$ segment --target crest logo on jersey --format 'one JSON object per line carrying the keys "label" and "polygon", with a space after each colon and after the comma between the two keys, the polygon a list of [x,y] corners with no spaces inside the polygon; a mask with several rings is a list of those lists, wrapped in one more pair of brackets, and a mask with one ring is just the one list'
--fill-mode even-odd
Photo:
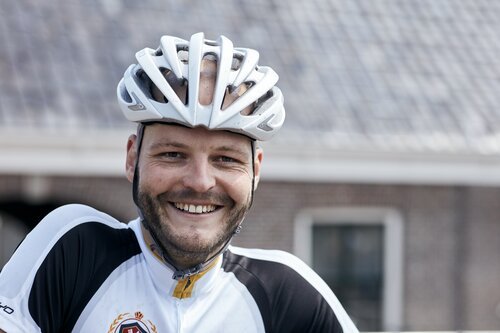
{"label": "crest logo on jersey", "polygon": [[118,315],[110,326],[108,333],[158,333],[155,325],[149,320],[145,319],[143,313],[139,311],[132,314],[130,313],[125,313]]}

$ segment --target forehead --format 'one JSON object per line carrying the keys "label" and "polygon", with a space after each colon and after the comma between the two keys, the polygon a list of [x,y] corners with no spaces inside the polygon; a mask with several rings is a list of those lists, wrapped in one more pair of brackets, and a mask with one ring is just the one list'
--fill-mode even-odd
{"label": "forehead", "polygon": [[219,148],[220,147],[230,147],[244,151],[251,151],[251,139],[243,135],[221,130],[214,131],[201,127],[189,128],[181,125],[156,123],[146,126],[144,130],[144,134],[143,143],[150,146],[158,144],[167,144],[182,145],[190,147]]}

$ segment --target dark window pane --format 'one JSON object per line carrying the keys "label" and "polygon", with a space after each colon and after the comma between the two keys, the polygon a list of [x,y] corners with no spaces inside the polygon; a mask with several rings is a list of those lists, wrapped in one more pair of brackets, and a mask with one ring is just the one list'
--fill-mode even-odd
{"label": "dark window pane", "polygon": [[361,331],[374,331],[382,329],[382,303],[384,242],[382,225],[317,225],[313,226],[313,267],[333,290]]}

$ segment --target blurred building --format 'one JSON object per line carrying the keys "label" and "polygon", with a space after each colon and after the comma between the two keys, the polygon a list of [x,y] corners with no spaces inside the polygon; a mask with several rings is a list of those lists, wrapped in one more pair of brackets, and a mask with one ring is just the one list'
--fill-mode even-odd
{"label": "blurred building", "polygon": [[500,328],[500,140],[500,3],[487,0],[375,0],[247,1],[102,0],[2,1],[0,7],[0,268],[23,237],[50,209],[69,202],[86,203],[125,221],[135,217],[130,185],[123,176],[126,138],[135,129],[123,119],[115,101],[115,86],[128,65],[134,61],[134,53],[145,46],[156,48],[163,33],[188,38],[193,32],[204,31],[211,40],[223,33],[238,45],[261,50],[261,63],[272,66],[281,75],[279,84],[286,97],[287,119],[283,130],[273,142],[265,143],[264,171],[253,209],[246,221],[244,231],[234,240],[236,245],[283,249],[294,253],[313,266],[327,281],[362,330],[491,330]]}

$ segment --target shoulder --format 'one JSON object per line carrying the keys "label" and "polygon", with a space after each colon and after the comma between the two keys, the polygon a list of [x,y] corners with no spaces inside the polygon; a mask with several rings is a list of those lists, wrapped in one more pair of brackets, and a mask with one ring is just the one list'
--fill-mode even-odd
{"label": "shoulder", "polygon": [[114,218],[89,206],[77,204],[70,204],[58,208],[48,214],[35,228],[27,237],[20,247],[27,243],[31,246],[44,247],[46,251],[66,250],[70,253],[79,253],[91,251],[102,251],[106,249],[118,248],[123,244],[129,243],[135,239],[135,235],[128,225],[120,222]]}
{"label": "shoulder", "polygon": [[[2,279],[10,281],[12,294],[22,289],[24,283],[29,283],[29,281],[48,269],[53,268],[56,272],[58,266],[66,268],[78,265],[82,267],[94,266],[100,261],[94,260],[96,256],[106,259],[102,254],[121,251],[126,252],[128,256],[138,253],[139,249],[134,233],[127,225],[118,221],[110,216],[88,206],[76,204],[61,206],[49,213],[26,237],[20,245],[2,271]],[[16,276],[21,276],[25,279],[16,279]],[[124,256],[116,253],[115,257]]]}
{"label": "shoulder", "polygon": [[79,240],[88,240],[80,237],[89,237],[88,241],[99,241],[106,237],[110,241],[109,237],[119,239],[123,235],[128,234],[132,236],[134,234],[127,224],[121,222],[109,215],[89,206],[78,204],[70,204],[59,207],[48,214],[35,228],[31,233],[35,237],[44,237],[46,241],[52,238],[52,242],[63,242],[67,238],[72,238],[79,237]]}
{"label": "shoulder", "polygon": [[271,317],[263,319],[272,322],[274,328],[278,327],[280,331],[289,331],[288,327],[316,327],[318,331],[338,332],[357,331],[338,300],[326,283],[307,265],[297,257],[287,252],[277,250],[247,249],[236,247],[230,247],[226,253],[223,264],[223,269],[233,273],[240,282],[246,286],[258,304],[262,314],[268,311]]}
{"label": "shoulder", "polygon": [[[74,204],[59,207],[47,215],[20,246],[20,251],[27,246],[40,248],[44,254],[34,266],[39,266],[37,276],[46,271],[52,275],[52,271],[58,271],[61,266],[69,269],[74,275],[100,270],[106,267],[115,267],[141,251],[134,233],[127,224],[120,222],[112,217],[89,206]],[[35,241],[29,237],[40,239]]]}
{"label": "shoulder", "polygon": [[[232,270],[244,270],[250,272],[257,277],[262,275],[271,274],[275,279],[281,281],[285,278],[291,276],[299,276],[311,270],[308,266],[298,258],[290,253],[278,250],[250,249],[230,246],[225,256],[223,265],[225,269]],[[270,281],[266,279],[271,284],[274,280]]]}
{"label": "shoulder", "polygon": [[229,248],[229,252],[234,255],[235,258],[240,257],[244,257],[250,260],[257,260],[272,263],[285,265],[293,268],[296,270],[300,270],[308,267],[304,262],[297,257],[287,252],[279,250],[255,249],[245,248],[230,246]]}
{"label": "shoulder", "polygon": [[235,247],[231,246],[224,261],[224,268],[235,272],[235,274],[244,274],[240,271],[248,272],[254,277],[263,281],[265,285],[273,288],[277,285],[293,288],[299,288],[304,286],[311,287],[329,301],[333,301],[334,296],[332,291],[324,281],[307,265],[299,258],[287,252],[278,250],[250,249]]}
{"label": "shoulder", "polygon": [[127,227],[114,218],[89,206],[78,204],[69,204],[59,207],[51,212],[37,225],[42,227],[44,226],[49,225],[54,229],[60,229],[66,226],[71,226],[71,227],[88,222],[96,222],[108,225],[115,228]]}
{"label": "shoulder", "polygon": [[62,239],[66,238],[75,233],[86,234],[86,231],[99,230],[113,230],[128,229],[127,225],[106,214],[86,205],[76,204],[68,204],[60,207],[54,210],[44,217],[22,243],[30,243],[32,246],[36,244],[45,244],[50,247]]}

